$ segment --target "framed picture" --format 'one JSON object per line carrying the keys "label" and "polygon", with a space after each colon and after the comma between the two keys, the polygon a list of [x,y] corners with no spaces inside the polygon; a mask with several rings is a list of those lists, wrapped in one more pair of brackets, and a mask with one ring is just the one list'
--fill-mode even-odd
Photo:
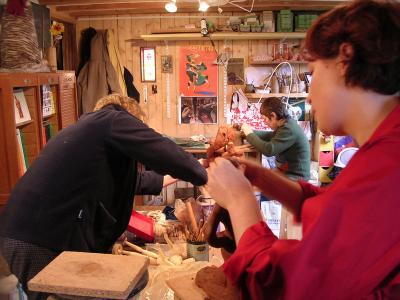
{"label": "framed picture", "polygon": [[179,114],[179,124],[191,124],[195,123],[204,124],[217,124],[218,120],[218,104],[217,97],[180,97]]}
{"label": "framed picture", "polygon": [[162,73],[172,73],[173,71],[173,64],[172,55],[164,55],[160,57],[162,58],[161,59]]}
{"label": "framed picture", "polygon": [[20,125],[31,120],[31,118],[29,110],[26,99],[22,90],[14,90],[14,108],[16,125]]}
{"label": "framed picture", "polygon": [[141,47],[140,49],[141,61],[141,81],[144,82],[155,82],[156,80],[156,55],[155,48],[153,47]]}
{"label": "framed picture", "polygon": [[230,58],[228,62],[227,69],[228,85],[235,85],[244,84],[243,80],[244,76],[244,58]]}

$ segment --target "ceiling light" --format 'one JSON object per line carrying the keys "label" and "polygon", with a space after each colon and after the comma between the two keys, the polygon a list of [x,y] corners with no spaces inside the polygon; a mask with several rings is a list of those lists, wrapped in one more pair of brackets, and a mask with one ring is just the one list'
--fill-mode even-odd
{"label": "ceiling light", "polygon": [[171,1],[165,4],[165,8],[168,12],[173,13],[177,11],[176,0],[171,0]]}
{"label": "ceiling light", "polygon": [[206,12],[208,9],[209,8],[209,4],[205,1],[199,1],[199,8],[198,10],[202,12]]}

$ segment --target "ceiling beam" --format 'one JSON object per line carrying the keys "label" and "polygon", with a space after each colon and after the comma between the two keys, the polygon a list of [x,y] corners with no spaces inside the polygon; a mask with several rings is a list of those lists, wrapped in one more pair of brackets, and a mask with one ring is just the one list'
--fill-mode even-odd
{"label": "ceiling beam", "polygon": [[[154,7],[156,6],[148,7],[139,7],[127,9],[119,9],[115,8],[94,10],[90,9],[84,10],[78,10],[70,11],[69,15],[73,17],[88,16],[116,15],[121,14],[160,13],[167,13],[163,7]],[[289,8],[293,10],[304,10],[323,11],[331,9],[333,7],[323,6],[306,6],[289,6],[291,7],[283,6],[254,6],[254,11],[271,10],[276,10],[285,9]],[[191,8],[189,7],[185,8],[178,8],[178,13],[189,13],[198,12],[196,8]],[[244,11],[236,7],[222,7],[223,12],[244,12]],[[207,13],[217,13],[217,7],[210,7],[207,12],[203,15],[207,18]],[[170,15],[173,16],[173,14]]]}
{"label": "ceiling beam", "polygon": [[[56,6],[57,11],[79,11],[79,12],[88,10],[92,11],[99,10],[124,10],[135,9],[133,10],[142,9],[155,9],[164,10],[164,3],[152,3],[151,6],[147,3],[109,3],[105,4],[87,4],[63,6]],[[277,10],[285,8],[290,8],[296,10],[306,9],[315,10],[327,10],[333,7],[333,4],[327,5],[326,3],[322,4],[318,2],[319,3],[312,3],[304,1],[297,1],[296,4],[275,3],[256,3],[253,7],[254,10]],[[198,3],[177,3],[178,9],[180,12],[184,9],[190,9],[196,11],[198,7]],[[224,11],[240,11],[239,8],[228,4],[221,7]],[[251,9],[251,5],[244,4],[240,5],[247,9]],[[216,10],[216,7],[211,7],[210,10]],[[335,5],[340,4],[340,2],[336,0]]]}
{"label": "ceiling beam", "polygon": [[[64,17],[73,19],[84,16],[102,16],[126,14],[166,13],[164,6],[168,0],[89,0],[40,0],[41,4],[50,6],[53,15],[57,14]],[[321,11],[328,10],[337,5],[347,2],[349,0],[255,0],[253,11],[274,10],[288,9],[297,10],[306,10]],[[198,0],[177,0],[178,13],[198,13]],[[230,4],[222,5],[223,12],[246,12],[239,8]],[[246,0],[245,2],[235,2],[242,7],[249,10],[251,7],[252,0]],[[213,13],[217,12],[217,7],[213,6],[203,15],[207,16],[207,13]]]}
{"label": "ceiling beam", "polygon": [[[67,6],[74,5],[86,5],[90,4],[94,5],[99,4],[108,4],[112,5],[121,4],[125,4],[136,5],[142,3],[165,3],[169,0],[137,0],[133,1],[125,0],[39,0],[40,4],[45,5]],[[293,0],[255,0],[255,5],[287,6],[300,5],[323,6],[332,7],[338,4],[343,3],[349,1],[347,0]],[[188,4],[188,3],[197,4],[197,0],[177,0],[177,5]],[[247,0],[242,2],[236,2],[236,4],[243,5],[247,5],[251,6],[252,0]],[[224,7],[229,6],[230,5],[224,5]]]}
{"label": "ceiling beam", "polygon": [[[141,9],[164,9],[165,3],[154,3],[150,5],[147,3],[116,3],[114,4],[86,4],[78,5],[60,6],[56,6],[58,11],[81,11],[92,10],[90,11],[99,10],[117,10],[136,9],[134,10]],[[181,3],[178,8],[186,8],[193,9],[199,7],[189,3]]]}
{"label": "ceiling beam", "polygon": [[52,18],[58,21],[70,23],[76,23],[76,18],[65,12],[56,11],[58,10],[53,6],[48,6],[50,10],[50,14]]}
{"label": "ceiling beam", "polygon": [[[141,14],[154,14],[167,13],[164,8],[161,12],[161,10],[156,10],[153,8],[148,8],[144,9],[142,8],[138,8],[140,9],[136,9],[114,10],[106,10],[102,11],[96,10],[92,11],[92,10],[83,11],[77,12],[79,11],[70,12],[69,15],[76,18],[80,17],[89,16],[106,16],[110,15]],[[187,9],[181,9],[177,12],[182,13],[192,13],[195,11],[194,10],[190,8],[185,8]],[[210,10],[209,8],[209,12],[217,12],[217,9],[214,9]],[[173,14],[169,14],[172,16],[173,18]]]}
{"label": "ceiling beam", "polygon": [[153,3],[157,2],[164,3],[168,2],[168,0],[137,0],[133,1],[125,0],[39,0],[39,3],[43,5],[51,5],[64,6],[82,4],[106,4],[127,3],[135,4],[139,3]]}

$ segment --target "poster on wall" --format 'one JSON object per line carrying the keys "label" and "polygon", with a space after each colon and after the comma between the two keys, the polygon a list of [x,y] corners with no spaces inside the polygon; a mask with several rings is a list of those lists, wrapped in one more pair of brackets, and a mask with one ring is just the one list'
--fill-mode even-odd
{"label": "poster on wall", "polygon": [[213,62],[216,61],[217,55],[213,47],[211,46],[194,45],[192,46],[180,47],[179,64],[179,92],[181,96],[202,97],[217,97],[218,93],[218,66]]}
{"label": "poster on wall", "polygon": [[218,104],[217,97],[186,97],[182,96],[179,100],[179,124],[192,124],[196,123],[205,124],[216,124],[218,120]]}

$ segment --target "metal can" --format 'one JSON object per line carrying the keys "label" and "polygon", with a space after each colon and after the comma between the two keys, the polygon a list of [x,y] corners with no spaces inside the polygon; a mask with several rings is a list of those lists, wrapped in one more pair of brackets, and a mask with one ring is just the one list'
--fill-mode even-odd
{"label": "metal can", "polygon": [[207,243],[203,242],[187,241],[187,257],[190,258],[194,258],[196,262],[197,261],[209,261],[209,246]]}

